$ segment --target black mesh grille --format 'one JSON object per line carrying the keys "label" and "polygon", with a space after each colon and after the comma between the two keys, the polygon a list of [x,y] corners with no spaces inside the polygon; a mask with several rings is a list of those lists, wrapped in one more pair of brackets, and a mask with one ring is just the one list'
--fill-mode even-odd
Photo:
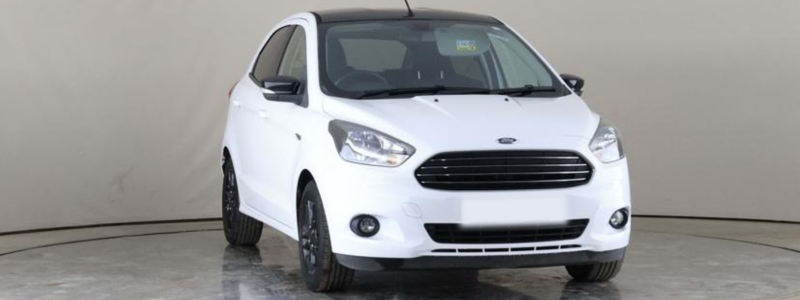
{"label": "black mesh grille", "polygon": [[522,227],[508,227],[504,228],[500,227],[485,228],[479,227],[474,228],[468,227],[462,227],[458,224],[425,224],[425,228],[432,239],[437,243],[450,244],[490,244],[544,242],[578,239],[583,233],[589,222],[588,218],[579,220],[571,220],[565,224],[555,225],[546,225]]}
{"label": "black mesh grille", "polygon": [[427,161],[415,171],[415,175],[417,179],[424,187],[445,190],[508,190],[561,188],[578,186],[588,183],[592,175],[592,166],[582,157],[574,152],[560,151],[478,151],[476,152],[461,152],[445,153],[437,155]]}

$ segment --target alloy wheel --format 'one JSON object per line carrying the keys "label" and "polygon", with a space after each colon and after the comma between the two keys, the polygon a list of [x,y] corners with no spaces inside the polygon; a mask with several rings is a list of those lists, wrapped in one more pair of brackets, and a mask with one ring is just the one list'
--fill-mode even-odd
{"label": "alloy wheel", "polygon": [[[238,196],[236,182],[236,177],[235,173],[232,169],[228,169],[225,175],[224,194],[224,201],[223,212],[228,220],[231,220],[238,209]],[[230,227],[230,222],[227,222],[226,227]]]}
{"label": "alloy wheel", "polygon": [[306,201],[305,210],[304,209],[305,216],[301,236],[301,243],[303,255],[303,259],[306,265],[306,269],[309,274],[313,274],[316,270],[319,251],[319,234],[317,228],[317,217],[315,212],[316,204],[312,201]]}

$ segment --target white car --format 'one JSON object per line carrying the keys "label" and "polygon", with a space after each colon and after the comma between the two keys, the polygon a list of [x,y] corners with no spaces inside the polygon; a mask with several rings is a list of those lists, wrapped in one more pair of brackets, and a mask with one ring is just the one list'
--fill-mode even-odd
{"label": "white car", "polygon": [[590,110],[580,97],[584,80],[572,75],[560,75],[527,43],[503,22],[488,16],[432,10],[369,10],[364,9],[301,13],[284,20],[266,37],[246,73],[231,90],[228,119],[223,142],[223,213],[225,237],[233,245],[256,245],[265,223],[297,241],[304,279],[311,290],[321,292],[346,289],[352,282],[354,270],[439,269],[473,269],[563,266],[576,281],[607,281],[618,274],[629,242],[631,209],[628,170],[618,131]]}

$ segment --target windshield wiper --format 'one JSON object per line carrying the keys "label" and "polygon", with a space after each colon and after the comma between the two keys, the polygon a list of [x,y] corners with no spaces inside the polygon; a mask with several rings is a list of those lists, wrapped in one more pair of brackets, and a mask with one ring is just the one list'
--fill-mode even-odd
{"label": "windshield wiper", "polygon": [[403,95],[422,94],[429,94],[433,95],[438,94],[490,94],[492,91],[488,89],[468,87],[450,87],[438,85],[437,86],[423,87],[397,88],[368,91],[364,92],[358,99],[363,99],[382,95],[393,96]]}
{"label": "windshield wiper", "polygon": [[553,87],[539,87],[531,85],[527,85],[520,88],[514,88],[491,90],[492,94],[511,95],[516,95],[523,96],[535,93],[544,92],[554,92],[557,90]]}
{"label": "windshield wiper", "polygon": [[519,88],[496,89],[494,90],[482,88],[468,87],[452,87],[437,85],[436,86],[424,87],[396,88],[377,90],[367,91],[358,97],[358,99],[364,99],[379,96],[391,96],[406,95],[421,94],[426,95],[447,94],[451,95],[466,94],[490,94],[505,95],[509,96],[513,95],[522,96],[543,92],[556,92],[555,87],[540,87],[529,85]]}

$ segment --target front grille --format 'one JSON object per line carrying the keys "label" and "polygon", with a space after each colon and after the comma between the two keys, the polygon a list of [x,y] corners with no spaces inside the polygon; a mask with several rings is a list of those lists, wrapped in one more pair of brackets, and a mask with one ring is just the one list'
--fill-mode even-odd
{"label": "front grille", "polygon": [[565,151],[529,151],[487,151],[443,153],[435,156],[427,161],[415,171],[415,176],[421,185],[428,188],[446,190],[501,190],[546,189],[573,187],[588,183],[592,175],[592,166],[577,153]]}
{"label": "front grille", "polygon": [[589,219],[570,220],[566,224],[550,225],[544,225],[521,227],[463,227],[458,224],[425,224],[425,229],[433,240],[438,243],[449,244],[491,244],[545,242],[568,240],[576,239],[581,236],[589,222]]}

